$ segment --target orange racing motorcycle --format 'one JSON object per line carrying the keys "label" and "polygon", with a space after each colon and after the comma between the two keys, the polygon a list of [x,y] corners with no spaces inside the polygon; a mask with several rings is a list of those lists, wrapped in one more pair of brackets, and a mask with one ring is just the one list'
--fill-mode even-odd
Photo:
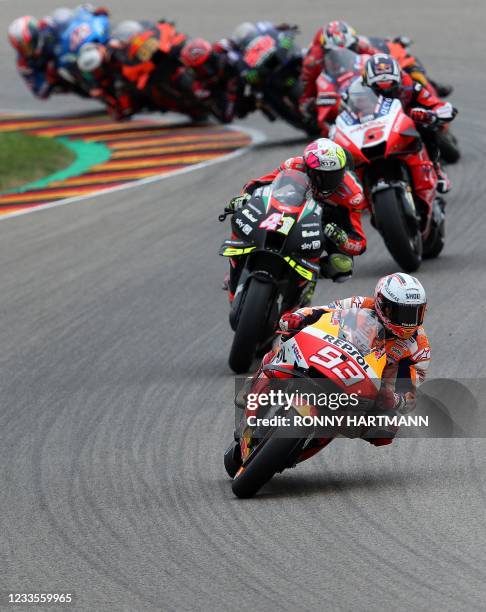
{"label": "orange racing motorcycle", "polygon": [[[314,425],[322,411],[320,399],[324,388],[339,396],[340,406],[352,407],[353,414],[364,414],[373,409],[379,391],[386,362],[385,345],[385,331],[375,312],[367,309],[345,309],[326,313],[316,322],[281,343],[274,355],[240,391],[236,399],[238,422],[235,432],[235,440],[225,452],[224,463],[227,473],[232,479],[232,490],[237,497],[244,498],[252,497],[276,474],[292,467],[317,453],[336,435],[348,437],[366,437],[366,429],[361,426],[356,428],[343,427],[325,435]],[[285,390],[304,385],[307,392],[315,385],[318,405],[293,399],[287,406],[282,401],[266,402],[273,383],[286,383]],[[374,431],[373,437],[390,437],[390,431]],[[331,406],[331,410],[338,416],[339,411]],[[351,398],[349,402],[344,402],[343,397]]]}

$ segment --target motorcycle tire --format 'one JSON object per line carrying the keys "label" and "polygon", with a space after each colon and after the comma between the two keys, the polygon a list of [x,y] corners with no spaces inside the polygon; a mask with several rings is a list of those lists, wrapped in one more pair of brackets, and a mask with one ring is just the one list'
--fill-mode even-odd
{"label": "motorcycle tire", "polygon": [[234,478],[242,464],[240,447],[238,442],[233,441],[229,447],[226,450],[224,454],[224,466],[227,473],[230,478]]}
{"label": "motorcycle tire", "polygon": [[267,91],[265,96],[267,103],[271,108],[272,111],[285,121],[297,129],[307,132],[309,127],[305,122],[298,108],[299,94],[299,88],[295,85],[294,87],[286,91],[273,92],[271,93]]}
{"label": "motorcycle tire", "polygon": [[441,158],[445,163],[450,164],[454,164],[458,162],[461,157],[461,153],[459,149],[457,138],[449,131],[444,132],[440,132],[437,136],[437,142],[439,149]]}
{"label": "motorcycle tire", "polygon": [[241,308],[229,357],[230,368],[237,374],[245,373],[250,369],[259,344],[263,340],[262,336],[265,330],[268,314],[272,305],[272,300],[274,288],[270,283],[260,281],[256,278],[251,278],[246,291]]}
{"label": "motorcycle tire", "polygon": [[419,268],[422,260],[422,236],[419,228],[413,231],[406,218],[399,191],[393,187],[377,192],[374,196],[374,219],[377,226],[391,255],[405,272],[414,272]]}
{"label": "motorcycle tire", "polygon": [[445,245],[445,218],[442,218],[439,224],[434,224],[431,234],[428,238],[424,244],[423,251],[423,255],[424,259],[430,259],[437,258],[442,251]]}
{"label": "motorcycle tire", "polygon": [[299,454],[305,442],[306,438],[300,438],[280,437],[278,434],[279,429],[273,429],[271,435],[263,440],[254,452],[254,457],[237,474],[233,480],[232,485],[232,492],[239,498],[252,498],[277,472],[281,472],[287,467],[289,467],[289,457],[296,458]]}

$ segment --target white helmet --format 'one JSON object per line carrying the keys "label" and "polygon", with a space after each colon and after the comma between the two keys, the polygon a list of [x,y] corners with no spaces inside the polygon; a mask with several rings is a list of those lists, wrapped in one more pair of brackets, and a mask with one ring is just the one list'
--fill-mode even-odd
{"label": "white helmet", "polygon": [[127,43],[131,38],[140,33],[144,30],[143,26],[140,22],[133,20],[124,20],[117,24],[113,30],[111,35],[111,39],[121,43]]}
{"label": "white helmet", "polygon": [[410,338],[423,322],[427,304],[426,293],[422,285],[417,279],[405,273],[400,272],[380,278],[375,289],[375,309],[385,328],[394,335],[401,338]]}
{"label": "white helmet", "polygon": [[78,68],[83,72],[93,72],[99,68],[104,62],[106,55],[106,50],[105,46],[97,43],[87,43],[81,47],[78,53],[77,62]]}
{"label": "white helmet", "polygon": [[248,22],[243,22],[236,27],[231,36],[231,38],[236,44],[241,45],[245,45],[251,40],[255,37],[258,36],[259,32],[255,24]]}
{"label": "white helmet", "polygon": [[74,10],[66,7],[62,7],[54,10],[51,15],[51,18],[55,25],[57,27],[61,29],[65,27],[72,20],[74,16]]}

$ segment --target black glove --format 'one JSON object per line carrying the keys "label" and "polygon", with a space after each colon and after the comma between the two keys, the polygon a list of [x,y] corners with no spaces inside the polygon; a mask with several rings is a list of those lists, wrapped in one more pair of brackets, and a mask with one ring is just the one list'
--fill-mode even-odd
{"label": "black glove", "polygon": [[228,208],[235,212],[241,209],[251,197],[249,193],[245,193],[243,194],[235,197],[231,199],[229,203]]}

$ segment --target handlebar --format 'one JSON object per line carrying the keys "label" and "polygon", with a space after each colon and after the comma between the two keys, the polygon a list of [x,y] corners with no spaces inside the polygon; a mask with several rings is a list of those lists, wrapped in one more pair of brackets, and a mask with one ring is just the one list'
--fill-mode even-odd
{"label": "handlebar", "polygon": [[231,208],[227,207],[224,208],[224,213],[223,213],[218,216],[218,220],[219,222],[223,222],[225,221],[227,216],[232,215],[235,213],[235,210]]}

